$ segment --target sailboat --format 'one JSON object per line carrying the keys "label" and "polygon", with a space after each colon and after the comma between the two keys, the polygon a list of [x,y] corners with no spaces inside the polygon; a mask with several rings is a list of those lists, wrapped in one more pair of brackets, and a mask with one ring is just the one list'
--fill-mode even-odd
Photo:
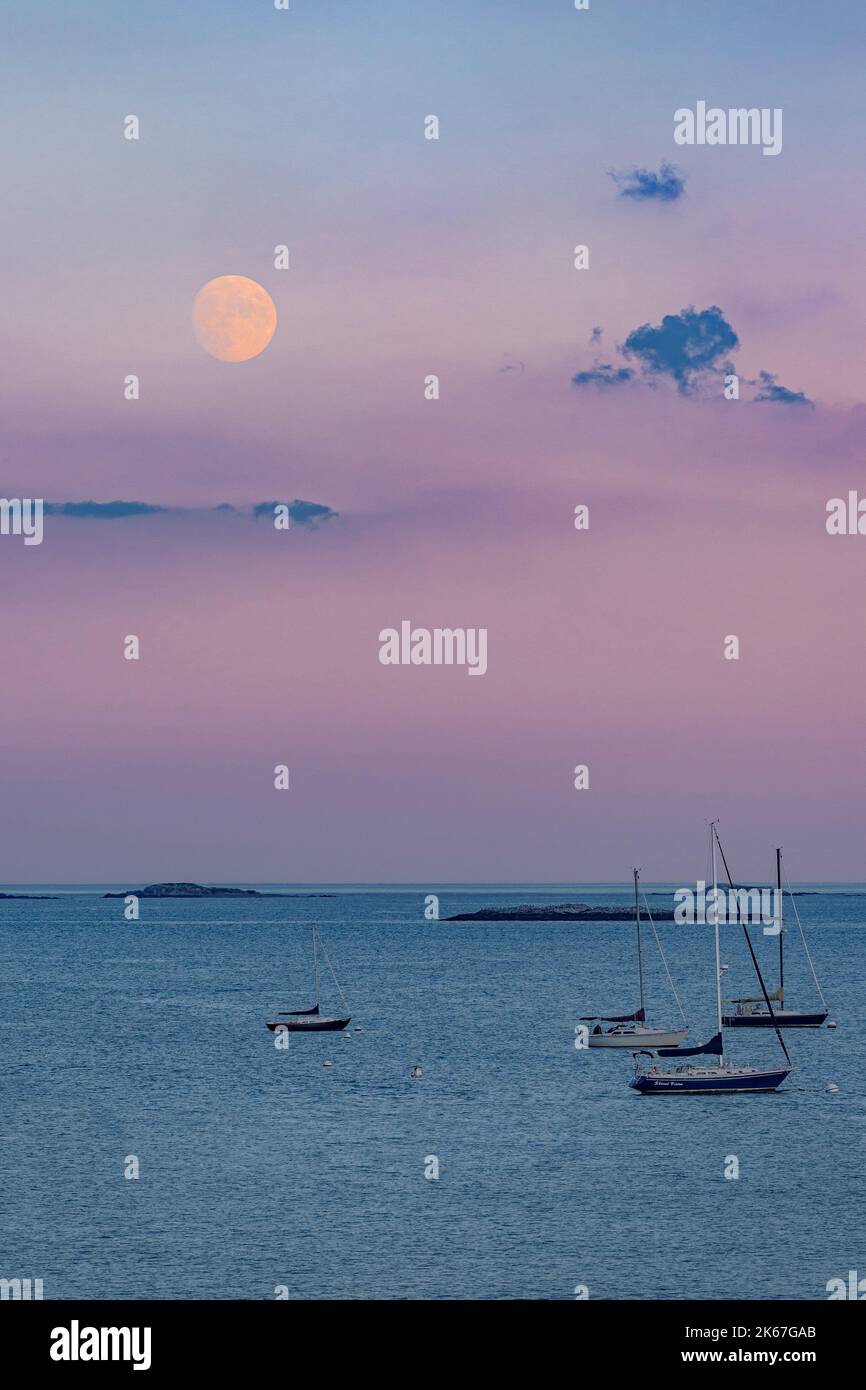
{"label": "sailboat", "polygon": [[[634,877],[635,909],[640,1000],[640,1008],[632,1014],[621,1016],[590,1016],[582,1018],[581,1022],[592,1022],[596,1024],[589,1036],[589,1046],[599,1048],[674,1047],[686,1037],[687,1029],[673,1030],[653,1027],[647,1024],[644,994],[644,980],[639,887],[639,872],[636,867],[633,871]],[[615,1025],[605,1031],[601,1026],[606,1022]],[[667,965],[656,936],[660,951],[667,972]]]}
{"label": "sailboat", "polygon": [[[737,1066],[724,1062],[723,1039],[717,869],[716,865],[717,829],[714,821],[710,827],[711,835],[713,882],[713,919],[714,931],[717,1032],[705,1045],[691,1048],[657,1049],[659,1057],[695,1057],[701,1055],[718,1058],[716,1062],[692,1063],[667,1069],[659,1065],[651,1053],[639,1052],[635,1054],[635,1073],[629,1085],[641,1094],[696,1094],[776,1091],[794,1068],[778,1028],[777,1037],[789,1066],[770,1069]],[[744,923],[749,948],[771,1017],[773,1012],[747,930]],[[651,1060],[649,1066],[641,1059],[648,1055]]]}
{"label": "sailboat", "polygon": [[297,1010],[278,1014],[276,1020],[267,1022],[267,1028],[273,1032],[305,1032],[340,1031],[346,1028],[350,1021],[345,999],[327,955],[323,949],[328,966],[347,1012],[346,1017],[325,1016],[320,1013],[320,985],[317,946],[317,930],[315,925],[311,923],[313,967],[316,1003],[311,1009]]}
{"label": "sailboat", "polygon": [[793,897],[792,901],[802,941],[818,993],[824,1006],[823,1010],[801,1011],[784,1007],[784,941],[782,875],[781,869],[782,851],[776,848],[776,867],[779,938],[779,985],[775,992],[767,996],[772,1003],[778,1003],[780,1007],[772,1009],[765,1005],[762,997],[745,997],[726,1000],[726,1004],[736,1005],[736,1012],[723,1014],[722,1021],[724,1027],[772,1027],[774,1023],[780,1027],[820,1027],[828,1017],[828,1010],[808,948]]}

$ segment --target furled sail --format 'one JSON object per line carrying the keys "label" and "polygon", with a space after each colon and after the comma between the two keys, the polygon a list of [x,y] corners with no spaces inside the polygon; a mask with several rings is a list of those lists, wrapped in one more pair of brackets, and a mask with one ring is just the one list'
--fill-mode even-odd
{"label": "furled sail", "polygon": [[656,1049],[658,1055],[668,1057],[681,1057],[695,1056],[703,1054],[714,1054],[721,1057],[723,1050],[721,1033],[718,1033],[704,1045],[693,1047],[660,1048]]}
{"label": "furled sail", "polygon": [[625,1022],[645,1022],[645,1009],[641,1008],[632,1014],[623,1016],[582,1016],[579,1021],[584,1022],[610,1022],[614,1023]]}
{"label": "furled sail", "polygon": [[[741,1003],[760,1003],[764,1002],[764,995],[757,997],[748,997],[734,998],[724,1001],[728,1003],[736,1004]],[[781,1003],[784,1001],[784,991],[781,985],[777,990],[766,997],[770,1000]]]}

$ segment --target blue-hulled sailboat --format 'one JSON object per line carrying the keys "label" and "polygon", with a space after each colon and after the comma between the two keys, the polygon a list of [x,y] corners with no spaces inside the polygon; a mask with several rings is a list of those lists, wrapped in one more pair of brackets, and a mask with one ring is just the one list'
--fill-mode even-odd
{"label": "blue-hulled sailboat", "polygon": [[[266,1028],[275,1033],[288,1032],[307,1033],[344,1030],[352,1019],[347,1010],[344,1016],[326,1016],[320,1012],[320,984],[317,949],[317,932],[315,924],[311,924],[313,970],[316,1000],[315,1005],[311,1008],[280,1013],[275,1021],[267,1021]],[[325,950],[325,957],[335,984],[345,1005],[346,1001],[332,966]]]}
{"label": "blue-hulled sailboat", "polygon": [[[652,1053],[642,1051],[635,1054],[635,1073],[629,1085],[643,1095],[738,1093],[776,1091],[794,1068],[779,1030],[777,1036],[789,1066],[770,1069],[739,1066],[726,1063],[724,1056],[721,990],[721,975],[716,848],[721,850],[714,821],[710,826],[713,875],[713,903],[712,908],[714,931],[717,1032],[705,1045],[691,1048],[658,1048],[656,1056],[679,1058],[705,1056],[709,1059],[703,1063],[688,1063],[670,1068],[660,1066]],[[768,1010],[772,1017],[773,1011],[745,924],[746,937]],[[649,1065],[642,1058],[649,1056]]]}

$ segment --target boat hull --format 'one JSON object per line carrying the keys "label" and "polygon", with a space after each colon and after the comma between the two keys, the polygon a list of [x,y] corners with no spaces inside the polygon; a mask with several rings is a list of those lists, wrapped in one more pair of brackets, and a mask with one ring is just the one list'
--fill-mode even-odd
{"label": "boat hull", "polygon": [[757,1012],[753,1014],[737,1014],[723,1015],[723,1026],[731,1028],[738,1027],[821,1027],[828,1017],[828,1011],[807,1012],[788,1010],[775,1011],[772,1019],[766,1011]]}
{"label": "boat hull", "polygon": [[590,1048],[621,1049],[629,1049],[634,1050],[642,1048],[677,1047],[686,1038],[686,1030],[670,1031],[640,1029],[632,1032],[611,1032],[599,1034],[589,1034],[589,1044]]}
{"label": "boat hull", "polygon": [[685,1094],[759,1093],[775,1091],[790,1074],[790,1069],[778,1069],[769,1071],[726,1069],[715,1070],[708,1069],[702,1074],[651,1072],[636,1075],[629,1084],[642,1095]]}
{"label": "boat hull", "polygon": [[324,1018],[319,1016],[308,1019],[295,1019],[268,1021],[266,1027],[273,1032],[297,1032],[302,1033],[340,1031],[344,1030],[350,1022],[350,1018]]}

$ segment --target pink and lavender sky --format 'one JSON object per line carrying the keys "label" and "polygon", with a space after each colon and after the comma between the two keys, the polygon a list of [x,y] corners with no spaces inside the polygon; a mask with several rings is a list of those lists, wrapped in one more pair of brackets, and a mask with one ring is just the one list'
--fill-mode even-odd
{"label": "pink and lavender sky", "polygon": [[[636,862],[647,878],[686,881],[703,871],[706,818],[718,815],[737,877],[765,875],[779,842],[797,879],[863,880],[864,539],[825,534],[826,500],[866,486],[866,385],[859,348],[864,334],[863,9],[857,4],[593,0],[586,14],[566,3],[347,3],[151,2],[74,0],[4,16],[6,167],[2,494],[62,503],[139,501],[168,510],[135,517],[48,515],[41,547],[0,536],[4,628],[0,881],[425,881],[625,879]],[[254,361],[229,365],[203,354],[190,329],[191,301],[207,279],[245,274],[267,287],[280,315],[274,342]],[[419,626],[488,627],[488,672],[380,666],[378,632],[407,618]],[[696,104],[783,108],[784,150],[675,146],[673,112]],[[339,514],[283,533],[248,514],[255,503],[299,498]],[[712,307],[737,342],[691,373],[680,358]],[[668,317],[655,354],[621,350],[635,330]],[[726,361],[743,380],[739,402],[721,395]],[[273,790],[274,764],[290,765],[291,791]],[[590,791],[572,790],[575,764],[590,765]],[[125,634],[141,637],[141,661],[123,660]],[[575,504],[590,505],[590,530],[574,532]],[[140,375],[141,400],[123,400],[126,374]],[[291,270],[273,269],[276,244],[291,246]],[[590,270],[572,268],[575,244],[590,245]],[[141,140],[122,139],[126,114],[139,115]],[[423,399],[426,374],[440,375],[441,400]],[[739,635],[741,660],[723,660],[725,635]],[[442,123],[438,142],[422,138],[429,113]]]}

